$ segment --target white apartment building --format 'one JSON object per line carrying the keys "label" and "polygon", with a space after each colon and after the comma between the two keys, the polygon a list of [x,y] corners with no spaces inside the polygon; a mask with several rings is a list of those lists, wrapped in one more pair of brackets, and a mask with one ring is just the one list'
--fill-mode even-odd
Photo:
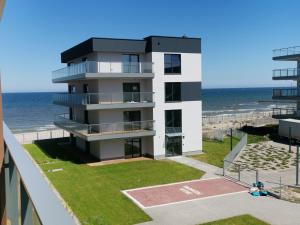
{"label": "white apartment building", "polygon": [[68,83],[68,93],[56,94],[53,103],[69,107],[68,115],[58,115],[54,121],[55,125],[70,132],[72,141],[78,148],[91,154],[100,160],[146,156],[158,159],[176,155],[199,154],[202,150],[202,111],[201,88],[201,38],[150,36],[140,40],[101,38],[91,38],[61,53],[61,63],[67,63],[66,67],[53,72],[53,83]]}

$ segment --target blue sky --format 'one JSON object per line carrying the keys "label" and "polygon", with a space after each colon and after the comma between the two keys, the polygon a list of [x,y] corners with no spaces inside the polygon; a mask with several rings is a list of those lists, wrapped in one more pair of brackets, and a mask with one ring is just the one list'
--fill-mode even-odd
{"label": "blue sky", "polygon": [[290,86],[291,82],[276,82],[271,79],[272,74],[271,70],[275,68],[295,67],[295,63],[277,62],[272,62],[272,49],[291,46],[300,45],[299,13],[300,1],[294,0],[253,0],[249,1],[235,0],[187,0],[181,1],[153,0],[149,1],[133,0],[111,1],[89,0],[84,1],[74,0],[47,0],[43,1],[33,0],[8,0],[0,26],[0,65],[2,76],[2,85],[5,92],[40,91],[61,91],[66,90],[66,85],[51,84],[51,71],[62,67],[60,60],[60,52],[90,37],[142,38],[149,35],[188,36],[202,38],[203,75],[203,84],[204,88],[227,87],[245,87]]}

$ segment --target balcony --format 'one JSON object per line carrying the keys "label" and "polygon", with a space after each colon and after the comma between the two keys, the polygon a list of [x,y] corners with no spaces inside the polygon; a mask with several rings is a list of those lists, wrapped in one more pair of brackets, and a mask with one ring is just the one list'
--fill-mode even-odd
{"label": "balcony", "polygon": [[277,89],[273,89],[273,94],[272,99],[277,100],[300,100],[300,88],[275,88]]}
{"label": "balcony", "polygon": [[85,93],[79,94],[73,93],[75,94],[62,93],[54,95],[53,103],[56,104],[65,106],[80,107],[84,108],[86,110],[109,109],[133,108],[154,107],[153,97],[154,93],[152,92],[117,92],[115,93]]}
{"label": "balcony", "polygon": [[278,49],[273,50],[273,60],[282,60],[291,61],[300,60],[300,46],[293,46],[291,47],[290,47]]}
{"label": "balcony", "polygon": [[276,119],[284,119],[293,118],[297,118],[296,108],[273,108],[272,111],[273,109],[272,117]]}
{"label": "balcony", "polygon": [[88,141],[92,141],[112,139],[123,138],[128,138],[150,136],[155,136],[154,125],[154,120],[143,121],[123,122],[112,123],[90,124],[83,124],[76,121],[70,120],[68,114],[64,114],[56,116],[54,123],[57,127],[64,129],[77,136]]}
{"label": "balcony", "polygon": [[129,63],[119,62],[104,62],[90,61],[86,61],[76,64],[74,64],[52,72],[52,81],[55,83],[61,83],[66,82],[71,80],[90,79],[113,78],[153,78],[154,76],[152,69],[152,62],[133,62]]}
{"label": "balcony", "polygon": [[273,70],[273,80],[295,80],[300,79],[300,69],[298,68],[288,68],[284,69],[277,69]]}
{"label": "balcony", "polygon": [[1,195],[1,201],[5,201],[6,209],[7,224],[53,224],[75,225],[78,224],[77,219],[72,215],[70,211],[65,205],[56,192],[42,173],[40,169],[33,161],[26,151],[18,142],[8,127],[3,122],[3,131],[5,146],[4,168],[5,198],[4,200]]}

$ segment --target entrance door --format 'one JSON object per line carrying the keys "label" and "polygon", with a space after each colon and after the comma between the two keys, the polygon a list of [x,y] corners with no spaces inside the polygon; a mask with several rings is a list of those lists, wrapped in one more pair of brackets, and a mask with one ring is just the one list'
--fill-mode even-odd
{"label": "entrance door", "polygon": [[123,83],[123,101],[126,102],[140,102],[140,83]]}
{"label": "entrance door", "polygon": [[125,142],[125,158],[131,158],[140,157],[141,155],[141,138],[134,138],[130,139],[126,139]]}
{"label": "entrance door", "polygon": [[182,136],[179,136],[175,137],[166,137],[166,156],[173,156],[182,155]]}

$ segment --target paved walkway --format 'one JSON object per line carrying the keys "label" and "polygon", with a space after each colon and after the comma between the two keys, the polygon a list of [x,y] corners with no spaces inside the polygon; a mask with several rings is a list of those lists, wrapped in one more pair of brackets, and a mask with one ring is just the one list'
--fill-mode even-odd
{"label": "paved walkway", "polygon": [[165,206],[161,206],[145,209],[145,211],[154,221],[143,223],[143,225],[193,225],[221,219],[244,214],[250,214],[255,217],[273,225],[295,225],[300,224],[300,204],[297,204],[284,201],[269,197],[253,197],[247,193],[239,193],[230,195],[196,200],[194,201],[179,203]]}
{"label": "paved walkway", "polygon": [[222,169],[218,167],[202,162],[189,157],[183,156],[177,156],[168,158],[169,159],[177,162],[203,171],[206,173],[202,178],[203,179],[217,177],[222,174]]}

